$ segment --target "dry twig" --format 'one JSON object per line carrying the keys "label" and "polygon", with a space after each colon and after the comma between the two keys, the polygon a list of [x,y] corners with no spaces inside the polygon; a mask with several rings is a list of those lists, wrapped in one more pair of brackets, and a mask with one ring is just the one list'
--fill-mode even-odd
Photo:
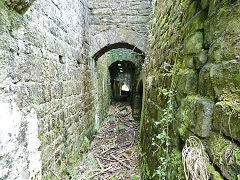
{"label": "dry twig", "polygon": [[88,178],[91,179],[94,177],[104,173],[113,168],[111,166],[107,168],[98,173],[95,174]]}
{"label": "dry twig", "polygon": [[130,167],[126,164],[124,163],[116,157],[113,155],[111,154],[109,155],[117,161],[124,166],[129,169],[131,169],[131,167]]}

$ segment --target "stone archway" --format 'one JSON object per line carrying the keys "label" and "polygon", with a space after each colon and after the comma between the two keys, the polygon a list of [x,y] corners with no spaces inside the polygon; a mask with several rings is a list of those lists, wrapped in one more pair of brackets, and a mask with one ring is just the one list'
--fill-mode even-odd
{"label": "stone archway", "polygon": [[130,44],[126,42],[121,41],[123,42],[117,42],[112,44],[108,44],[103,47],[93,54],[92,58],[96,60],[100,57],[107,52],[113,49],[123,48],[132,50],[132,51],[136,53],[144,59],[145,57],[145,53],[143,53],[143,51],[133,44]]}
{"label": "stone archway", "polygon": [[[127,84],[130,90],[130,94],[127,99],[128,103],[129,101],[133,110],[134,109],[134,105],[136,101],[135,98],[137,98],[136,94],[136,86],[142,70],[142,63],[144,62],[145,54],[141,49],[141,47],[138,47],[133,44],[126,42],[120,41],[112,44],[108,44],[100,49],[92,55],[93,62],[94,60],[96,65],[104,61],[105,67],[108,63],[109,74],[110,80],[109,78],[111,89],[111,98],[112,102],[119,101],[121,98],[121,88],[123,84]],[[119,74],[120,70],[118,66],[122,66],[123,72]],[[119,76],[122,75],[129,75],[132,77]],[[138,107],[139,113],[142,111]],[[125,70],[128,69],[130,68],[129,72]],[[130,54],[129,58],[126,54]],[[140,117],[140,113],[136,116]],[[129,78],[127,80],[123,78]],[[135,118],[138,119],[140,118]]]}

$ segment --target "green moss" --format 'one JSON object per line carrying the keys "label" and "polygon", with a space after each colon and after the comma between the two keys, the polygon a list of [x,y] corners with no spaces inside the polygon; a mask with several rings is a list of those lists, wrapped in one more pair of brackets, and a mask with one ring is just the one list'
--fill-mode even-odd
{"label": "green moss", "polygon": [[233,75],[235,83],[236,83],[237,87],[240,87],[240,73],[236,74]]}
{"label": "green moss", "polygon": [[237,175],[238,173],[239,175],[240,163],[240,148],[230,141],[217,134],[213,134],[209,140],[208,145],[208,150],[210,155],[213,160],[214,158],[214,163],[221,169],[222,173],[225,177],[229,179],[229,178],[236,179]]}
{"label": "green moss", "polygon": [[181,126],[178,130],[180,135],[183,140],[186,140],[188,138],[189,134],[189,130],[188,130],[186,125],[183,123],[181,123]]}
{"label": "green moss", "polygon": [[90,147],[90,142],[86,136],[85,136],[83,140],[82,144],[80,148],[80,152],[83,153],[88,151]]}
{"label": "green moss", "polygon": [[171,180],[172,179],[184,180],[185,179],[184,168],[182,162],[182,153],[178,150],[174,148],[171,155],[171,165],[173,170],[170,172],[174,172],[176,173],[172,173],[171,178],[172,176]]}
{"label": "green moss", "polygon": [[133,177],[132,180],[139,180],[139,178],[137,177]]}
{"label": "green moss", "polygon": [[207,13],[205,11],[201,11],[198,13],[193,17],[191,17],[193,18],[189,20],[185,26],[185,34],[184,32],[185,36],[186,36],[192,33],[202,29],[204,28],[204,24],[207,17]]}
{"label": "green moss", "polygon": [[219,172],[218,173],[212,165],[209,165],[208,168],[208,170],[213,180],[223,180],[223,179]]}
{"label": "green moss", "polygon": [[151,172],[148,165],[145,157],[143,157],[141,164],[141,171],[142,179],[152,179],[151,174]]}
{"label": "green moss", "polygon": [[219,16],[224,15],[226,12],[226,7],[223,7],[219,10],[218,15]]}
{"label": "green moss", "polygon": [[233,158],[237,165],[240,166],[240,148],[236,149],[235,150],[233,153],[233,157],[235,158]]}

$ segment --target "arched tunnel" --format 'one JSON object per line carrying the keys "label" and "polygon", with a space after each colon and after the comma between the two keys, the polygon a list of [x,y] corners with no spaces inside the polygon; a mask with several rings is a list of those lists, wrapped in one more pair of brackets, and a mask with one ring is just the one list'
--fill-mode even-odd
{"label": "arched tunnel", "polygon": [[[101,73],[101,76],[106,76],[106,72],[108,75],[106,80],[109,84],[109,94],[104,96],[109,96],[111,104],[123,102],[130,103],[133,114],[133,118],[136,120],[140,120],[142,104],[142,92],[139,88],[139,84],[138,80],[142,69],[142,65],[145,57],[143,52],[136,47],[127,43],[120,42],[115,45],[109,45],[103,48],[92,57],[96,63],[98,69],[102,67],[107,67],[104,75],[103,71],[98,71],[98,77]],[[137,91],[137,84],[139,89]],[[106,98],[103,100],[106,101]]]}
{"label": "arched tunnel", "polygon": [[131,99],[134,86],[134,84],[135,78],[134,80],[135,70],[136,68],[134,63],[130,61],[126,61],[125,60],[121,61],[117,61],[113,63],[109,66],[110,78],[112,94],[112,99],[116,101],[129,101],[129,103]]}
{"label": "arched tunnel", "polygon": [[240,31],[240,0],[87,0],[0,0],[0,176],[0,180],[65,179],[133,179],[153,180],[158,179],[217,179],[240,180]]}

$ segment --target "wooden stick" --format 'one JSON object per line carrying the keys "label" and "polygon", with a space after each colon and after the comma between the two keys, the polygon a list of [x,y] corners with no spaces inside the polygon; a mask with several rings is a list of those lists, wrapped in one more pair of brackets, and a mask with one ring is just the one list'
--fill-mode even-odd
{"label": "wooden stick", "polygon": [[96,155],[95,158],[96,159],[98,164],[101,170],[102,169],[103,169],[102,165],[98,157]]}
{"label": "wooden stick", "polygon": [[126,164],[124,163],[116,157],[113,155],[111,154],[109,155],[117,161],[124,166],[129,169],[131,169],[131,167],[130,167]]}
{"label": "wooden stick", "polygon": [[110,147],[110,148],[100,153],[100,155],[102,155],[107,152],[111,150],[112,149],[117,148],[115,145],[114,147]]}
{"label": "wooden stick", "polygon": [[103,157],[98,156],[99,159],[106,160],[112,162],[116,162],[116,160],[114,160]]}
{"label": "wooden stick", "polygon": [[102,171],[93,175],[90,177],[88,178],[91,179],[96,176],[104,173],[112,168],[111,166],[109,167],[106,169],[105,169]]}

